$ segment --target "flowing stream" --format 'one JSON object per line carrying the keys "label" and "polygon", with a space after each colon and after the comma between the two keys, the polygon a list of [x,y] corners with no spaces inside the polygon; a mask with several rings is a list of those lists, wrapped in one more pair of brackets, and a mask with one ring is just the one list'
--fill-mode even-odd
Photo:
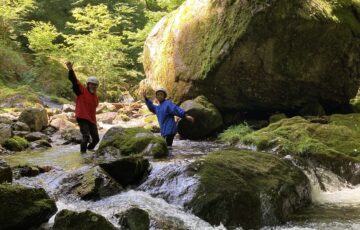
{"label": "flowing stream", "polygon": [[[191,141],[175,140],[170,157],[165,160],[151,162],[151,173],[141,185],[110,197],[104,198],[98,201],[83,201],[67,195],[61,195],[57,193],[61,187],[61,180],[75,170],[93,164],[89,158],[80,155],[78,145],[61,145],[59,139],[51,149],[18,153],[4,158],[12,167],[21,164],[30,164],[42,166],[52,166],[53,168],[50,172],[41,174],[35,177],[23,177],[13,182],[32,187],[43,187],[51,197],[56,198],[58,210],[67,209],[79,211],[88,209],[100,214],[110,220],[114,225],[119,227],[117,220],[114,216],[131,207],[140,207],[149,213],[151,220],[151,229],[192,229],[196,230],[209,229],[227,229],[223,226],[212,226],[184,209],[183,204],[189,200],[198,182],[197,177],[189,176],[184,172],[187,166],[196,159],[218,149],[227,148],[223,144],[205,141],[199,142]],[[321,175],[324,179],[327,192],[321,191],[316,179],[312,172],[305,172],[312,182],[313,204],[309,208],[293,216],[287,224],[276,227],[264,227],[263,229],[354,229],[360,229],[360,186],[350,186],[336,176],[326,171],[322,171]],[[48,229],[54,221],[53,216],[47,224],[43,225],[40,229]]]}

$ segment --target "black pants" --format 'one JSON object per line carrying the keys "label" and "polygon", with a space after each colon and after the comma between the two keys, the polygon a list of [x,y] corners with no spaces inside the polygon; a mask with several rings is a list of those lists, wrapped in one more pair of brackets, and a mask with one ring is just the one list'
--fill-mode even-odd
{"label": "black pants", "polygon": [[165,140],[166,140],[167,146],[172,146],[174,138],[176,134],[174,134],[170,135],[164,136]]}
{"label": "black pants", "polygon": [[[82,141],[80,146],[81,152],[86,152],[88,148],[90,150],[91,150],[95,148],[95,147],[99,141],[99,139],[98,130],[96,124],[94,124],[87,120],[78,118],[77,121],[80,127],[80,131],[82,135]],[[91,141],[90,139],[91,136]]]}

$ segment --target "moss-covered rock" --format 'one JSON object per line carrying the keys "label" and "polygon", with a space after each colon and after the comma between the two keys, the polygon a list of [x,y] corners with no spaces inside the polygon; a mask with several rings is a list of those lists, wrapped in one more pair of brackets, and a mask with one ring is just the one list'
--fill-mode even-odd
{"label": "moss-covered rock", "polygon": [[284,114],[282,113],[279,114],[275,114],[269,117],[269,123],[273,123],[283,119],[288,117]]}
{"label": "moss-covered rock", "polygon": [[119,224],[125,229],[132,230],[148,230],[150,226],[150,223],[149,214],[145,211],[139,208],[134,207],[127,210],[123,213],[119,214],[120,218]]}
{"label": "moss-covered rock", "polygon": [[120,155],[125,156],[139,154],[151,156],[155,158],[160,158],[168,156],[168,151],[167,146],[165,140],[161,137],[155,135],[148,130],[141,128],[133,128],[111,127],[104,136],[101,142],[98,150],[96,155],[104,155],[111,148]]}
{"label": "moss-covered rock", "polygon": [[308,0],[283,0],[267,1],[251,0],[247,1],[235,0],[187,0],[180,8],[158,22],[149,35],[144,45],[144,67],[148,83],[153,87],[160,85],[164,86],[176,103],[202,95],[206,96],[220,111],[239,110],[243,111],[284,112],[297,112],[308,104],[317,103],[324,107],[326,112],[345,110],[349,105],[349,100],[355,96],[360,82],[360,25],[358,0]]}
{"label": "moss-covered rock", "polygon": [[31,131],[36,132],[40,131],[47,127],[48,125],[48,117],[47,112],[45,109],[41,108],[29,108],[27,109],[26,109],[20,114],[19,121],[25,123],[29,126]]}
{"label": "moss-covered rock", "polygon": [[200,139],[205,137],[211,134],[222,126],[223,122],[221,114],[215,106],[207,100],[207,98],[203,96],[199,96],[193,100],[188,100],[181,104],[181,106],[186,112],[188,114],[194,117],[195,121],[193,124],[185,119],[180,120],[178,127],[179,133],[182,137],[192,139]]}
{"label": "moss-covered rock", "polygon": [[0,123],[0,144],[3,144],[7,139],[11,138],[12,134],[12,129],[10,124],[8,124]]}
{"label": "moss-covered rock", "polygon": [[10,167],[5,161],[1,160],[0,161],[0,183],[5,183],[3,182],[11,183],[12,181],[12,171]]}
{"label": "moss-covered rock", "polygon": [[80,144],[82,140],[82,135],[79,129],[73,128],[69,128],[67,129],[63,129],[61,132],[61,136],[66,142],[67,143],[75,143]]}
{"label": "moss-covered rock", "polygon": [[284,222],[290,214],[298,209],[307,205],[310,203],[310,184],[307,178],[302,171],[294,166],[289,162],[280,159],[276,156],[266,153],[243,151],[228,151],[230,150],[211,153],[202,160],[194,163],[198,169],[196,173],[200,178],[200,183],[194,197],[186,206],[191,209],[193,213],[212,224],[217,225],[222,223],[227,227],[231,229],[240,226],[246,229],[255,228],[277,224]]}
{"label": "moss-covered rock", "polygon": [[102,169],[97,166],[95,167],[84,167],[70,174],[60,182],[61,188],[58,193],[61,194],[72,194],[84,200],[96,200],[119,193],[122,189],[121,186],[105,173]]}
{"label": "moss-covered rock", "polygon": [[17,136],[15,136],[11,138],[6,140],[3,144],[4,147],[9,150],[14,151],[22,151],[29,147],[29,142],[25,139],[21,137]]}
{"label": "moss-covered rock", "polygon": [[312,120],[307,120],[301,117],[295,117],[287,119],[283,119],[275,123],[271,124],[267,127],[257,131],[248,133],[240,136],[230,130],[222,134],[230,140],[231,136],[238,137],[238,141],[247,145],[255,145],[258,150],[272,150],[284,155],[290,154],[307,164],[303,161],[310,160],[317,166],[321,166],[330,170],[354,184],[360,183],[360,173],[357,169],[360,163],[360,114],[349,114],[345,115],[333,115],[327,118],[328,124],[315,122]]}
{"label": "moss-covered rock", "polygon": [[80,213],[64,209],[57,214],[55,218],[55,222],[53,228],[55,230],[76,230],[80,229],[85,230],[93,230],[97,229],[106,230],[116,230],[116,228],[107,220],[102,216],[98,214],[92,212],[88,210],[84,212],[80,212]]}
{"label": "moss-covered rock", "polygon": [[43,223],[48,221],[51,216],[56,213],[57,209],[54,201],[49,198],[44,189],[32,188],[28,188],[18,185],[0,184],[0,203],[3,205],[0,205],[0,223],[1,229],[7,230],[14,229],[30,229],[38,226]]}

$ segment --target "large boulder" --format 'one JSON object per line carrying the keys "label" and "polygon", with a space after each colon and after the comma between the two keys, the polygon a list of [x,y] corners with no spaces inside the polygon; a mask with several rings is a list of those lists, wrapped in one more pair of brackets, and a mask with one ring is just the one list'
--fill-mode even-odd
{"label": "large boulder", "polygon": [[52,215],[56,213],[57,209],[55,201],[51,200],[44,190],[45,189],[39,188],[28,188],[18,185],[0,184],[0,203],[3,205],[0,205],[0,223],[1,229],[7,230],[24,229],[29,229],[37,227],[41,224],[47,222]]}
{"label": "large boulder", "polygon": [[267,226],[274,225],[285,222],[290,215],[296,210],[306,206],[311,203],[310,192],[310,182],[302,171],[288,162],[268,153],[264,153],[244,151],[222,151],[209,154],[205,159],[195,162],[192,167],[196,174],[200,179],[200,183],[191,201],[184,206],[191,209],[194,214],[214,225],[224,224],[227,228],[232,229],[240,226],[245,229],[257,229],[263,226]]}
{"label": "large boulder", "polygon": [[119,224],[121,225],[123,229],[134,230],[148,230],[150,226],[150,220],[149,215],[146,211],[136,207],[134,207],[127,210],[123,213],[117,214],[120,218]]}
{"label": "large boulder", "polygon": [[107,220],[102,216],[88,210],[84,212],[80,212],[80,213],[64,209],[57,214],[55,218],[55,222],[52,230],[76,230],[80,229],[85,230],[93,230],[97,229],[106,230],[116,230],[116,228]]}
{"label": "large boulder", "polygon": [[12,171],[10,167],[5,161],[1,160],[0,161],[0,183],[2,183],[6,182],[11,183],[13,178]]}
{"label": "large boulder", "polygon": [[258,151],[274,151],[284,156],[290,155],[297,159],[299,163],[306,167],[318,167],[329,170],[353,184],[360,184],[360,114],[335,114],[328,117],[320,118],[311,118],[307,119],[300,117],[284,118],[277,122],[271,124],[267,127],[254,132],[249,131],[248,133],[239,132],[244,129],[230,129],[222,135],[226,140],[236,140],[243,145],[251,145],[256,147]]}
{"label": "large boulder", "polygon": [[61,181],[61,189],[59,190],[59,194],[72,194],[84,200],[95,200],[109,196],[119,193],[123,188],[118,184],[111,178],[100,168],[98,166],[94,167],[88,167],[86,166],[70,174]]}
{"label": "large boulder", "polygon": [[192,139],[198,139],[203,138],[211,134],[222,126],[223,122],[222,117],[220,113],[215,106],[211,103],[203,96],[199,96],[193,100],[188,100],[182,103],[181,106],[186,112],[188,114],[194,117],[195,121],[193,124],[185,119],[180,120],[178,125],[179,133],[182,137]]}
{"label": "large boulder", "polygon": [[206,96],[221,112],[237,110],[259,112],[297,112],[307,104],[318,103],[328,112],[344,110],[349,106],[349,100],[355,96],[360,82],[360,6],[358,1],[300,0],[247,1],[237,0],[187,0],[178,10],[161,19],[148,36],[144,46],[144,67],[147,79],[144,83],[156,87],[163,84],[176,103],[202,95]]}
{"label": "large boulder", "polygon": [[19,120],[20,121],[27,124],[30,127],[31,131],[37,132],[42,130],[48,126],[48,117],[47,112],[45,109],[41,108],[27,108],[29,109],[25,109],[20,115]]}
{"label": "large boulder", "polygon": [[7,139],[11,138],[12,134],[12,129],[10,124],[6,124],[0,123],[0,144],[3,144]]}

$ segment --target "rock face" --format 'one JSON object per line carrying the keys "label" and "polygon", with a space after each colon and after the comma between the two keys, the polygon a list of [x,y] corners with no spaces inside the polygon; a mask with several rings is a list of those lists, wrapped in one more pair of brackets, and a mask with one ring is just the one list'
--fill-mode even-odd
{"label": "rock face", "polygon": [[24,123],[28,125],[29,126],[31,131],[35,132],[39,132],[40,131],[48,126],[48,119],[47,112],[45,109],[33,108],[28,108],[30,109],[26,109],[20,114],[19,121]]}
{"label": "rock face", "polygon": [[102,216],[98,214],[92,212],[88,210],[80,213],[64,209],[57,214],[55,218],[55,222],[53,230],[76,230],[80,229],[85,230],[92,230],[96,229],[107,230],[117,230],[114,226]]}
{"label": "rock face", "polygon": [[51,216],[57,211],[57,208],[54,201],[49,198],[49,197],[43,189],[27,188],[22,186],[16,185],[4,184],[0,185],[0,203],[3,205],[0,205],[0,223],[1,229],[7,230],[14,229],[30,229],[38,226],[43,223],[48,221]]}
{"label": "rock face", "polygon": [[144,83],[155,87],[159,85],[165,86],[176,103],[204,94],[220,111],[239,110],[245,111],[286,112],[297,112],[307,105],[319,103],[327,112],[342,110],[348,107],[349,100],[355,96],[360,82],[360,6],[358,1],[353,0],[345,1],[311,0],[307,1],[297,0],[290,1],[286,0],[261,1],[253,0],[245,1],[239,0],[187,0],[179,9],[161,20],[154,28],[146,40],[144,50],[144,66],[147,78]]}
{"label": "rock face", "polygon": [[190,139],[198,139],[203,138],[209,135],[214,131],[218,129],[222,126],[223,122],[222,117],[220,113],[215,106],[208,101],[204,96],[200,96],[192,100],[188,100],[182,103],[180,107],[184,109],[186,113],[194,117],[195,121],[193,124],[185,119],[180,120],[178,127],[179,133],[182,137]]}
{"label": "rock face", "polygon": [[11,183],[12,181],[12,171],[9,165],[4,161],[0,160],[0,183],[2,183],[6,182]]}
{"label": "rock face", "polygon": [[268,226],[278,224],[284,222],[288,216],[296,210],[309,204],[311,200],[310,195],[310,184],[307,178],[302,171],[294,166],[289,162],[282,160],[275,156],[268,153],[263,153],[243,151],[222,151],[209,154],[203,161],[196,162],[198,170],[196,173],[200,178],[200,184],[197,189],[193,198],[186,206],[191,209],[193,213],[205,220],[214,225],[224,224],[227,228],[232,229],[240,226],[245,229],[257,229],[264,225]]}

